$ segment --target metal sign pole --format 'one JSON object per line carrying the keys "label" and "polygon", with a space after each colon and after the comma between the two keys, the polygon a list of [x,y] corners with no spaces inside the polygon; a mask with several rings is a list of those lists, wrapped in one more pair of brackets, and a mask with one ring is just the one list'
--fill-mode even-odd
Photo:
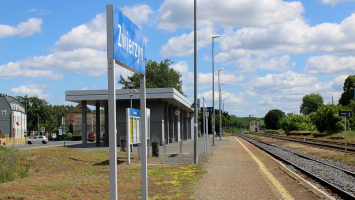
{"label": "metal sign pole", "polygon": [[344,124],[345,138],[345,156],[347,156],[347,149],[346,136],[346,117],[344,114]]}
{"label": "metal sign pole", "polygon": [[198,123],[197,119],[198,115],[197,98],[197,39],[196,20],[196,0],[194,0],[194,163],[195,165],[198,164]]}
{"label": "metal sign pole", "polygon": [[108,111],[109,133],[109,163],[110,185],[110,200],[117,200],[117,153],[116,146],[117,148],[116,131],[116,96],[115,83],[116,85],[115,78],[115,65],[113,45],[114,45],[113,28],[112,23],[113,25],[113,4],[109,5],[106,5],[107,39],[107,52],[108,66],[107,70],[108,74]]}
{"label": "metal sign pole", "polygon": [[207,156],[209,152],[208,148],[209,150],[208,144],[209,146],[208,139],[208,120],[209,112],[206,112],[206,134],[207,132],[206,139],[206,146]]}
{"label": "metal sign pole", "polygon": [[147,167],[147,137],[146,126],[147,128],[146,114],[147,110],[146,109],[146,85],[145,76],[141,74],[140,79],[140,100],[141,120],[141,156],[142,176],[142,199],[144,200],[148,200],[148,186]]}
{"label": "metal sign pole", "polygon": [[204,133],[204,158],[206,155],[206,138],[205,140],[206,134],[206,130],[205,126],[206,128],[205,124],[206,126],[205,119],[205,109],[204,96],[203,98],[203,110],[202,115],[203,123],[204,127],[203,125]]}

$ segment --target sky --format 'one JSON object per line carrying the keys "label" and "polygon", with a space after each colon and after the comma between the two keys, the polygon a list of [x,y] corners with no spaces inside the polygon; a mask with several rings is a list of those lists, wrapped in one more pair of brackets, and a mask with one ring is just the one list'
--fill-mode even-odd
{"label": "sky", "polygon": [[[221,35],[214,40],[214,88],[215,108],[219,108],[218,77],[217,70],[223,68],[219,75],[224,101],[225,105],[224,110],[239,117],[249,116],[262,117],[271,109],[280,109],[286,113],[294,111],[297,115],[304,95],[315,93],[322,95],[325,104],[332,103],[332,96],[336,105],[341,95],[346,77],[355,74],[355,0],[304,0],[298,1],[282,0],[197,0],[197,44],[198,98],[205,98],[208,106],[212,106],[212,36]],[[174,62],[171,67],[182,73],[183,91],[192,103],[194,99],[194,37],[193,0],[156,0],[152,1],[140,0],[101,1],[90,0],[82,1],[0,0],[0,92],[13,96],[37,96],[48,101],[51,105],[60,104],[70,105],[73,103],[65,101],[65,90],[76,90],[107,89],[106,24],[106,4],[112,4],[117,7],[143,31],[147,40],[145,57],[154,61],[170,59]],[[116,81],[120,75],[126,77],[133,74],[126,69],[116,64]],[[123,87],[117,84],[117,88]]]}

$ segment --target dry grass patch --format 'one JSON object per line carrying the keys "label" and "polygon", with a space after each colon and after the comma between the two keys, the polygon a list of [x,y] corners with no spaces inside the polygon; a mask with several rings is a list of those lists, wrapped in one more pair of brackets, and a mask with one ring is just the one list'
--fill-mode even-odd
{"label": "dry grass patch", "polygon": [[[32,160],[28,177],[11,182],[5,183],[0,186],[0,199],[109,199],[109,154],[108,150],[86,151],[82,152],[77,150],[63,147],[51,147],[27,151],[18,153],[26,161]],[[149,199],[187,199],[191,195],[193,186],[196,182],[205,172],[200,165],[153,165],[148,167],[149,195]],[[119,199],[141,199],[141,175],[140,162],[137,162],[137,154],[131,154],[132,161],[130,166],[126,165],[126,152],[118,152],[118,168],[117,172],[118,184],[118,193]]]}

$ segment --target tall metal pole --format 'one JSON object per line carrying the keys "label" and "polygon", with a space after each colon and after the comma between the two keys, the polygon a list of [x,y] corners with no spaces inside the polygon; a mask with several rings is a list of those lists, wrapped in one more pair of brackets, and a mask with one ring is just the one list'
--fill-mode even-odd
{"label": "tall metal pole", "polygon": [[197,119],[198,115],[197,100],[197,43],[196,16],[196,0],[194,0],[194,163],[195,165],[198,164],[198,148],[197,144],[198,140],[198,124]]}
{"label": "tall metal pole", "polygon": [[148,185],[147,164],[147,131],[146,108],[146,80],[144,75],[140,75],[140,107],[141,119],[140,123],[141,137],[141,165],[142,185],[142,200],[148,200]]}
{"label": "tall metal pole", "polygon": [[214,108],[215,110],[214,97],[214,38],[220,37],[218,34],[217,36],[213,36],[212,39],[212,102],[213,112],[212,127],[213,139],[213,143],[212,147],[213,146],[215,145],[215,115]]}
{"label": "tall metal pole", "polygon": [[[214,110],[214,37],[212,37],[212,106]],[[215,144],[215,113],[213,109],[212,124],[212,128],[213,142],[212,146],[216,145]]]}
{"label": "tall metal pole", "polygon": [[113,49],[113,26],[109,25],[113,23],[113,6],[114,5],[110,4],[106,6],[106,10],[107,46],[107,57],[108,87],[108,108],[105,112],[108,110],[108,123],[109,145],[109,164],[110,186],[110,200],[117,200],[117,149],[116,118],[116,94],[115,83],[116,85],[115,78],[115,62],[113,54],[114,54]]}
{"label": "tall metal pole", "polygon": [[220,129],[219,127],[220,141],[221,141],[222,136],[221,132],[222,128],[222,124],[221,111],[221,89],[219,77],[219,70],[218,72],[218,79],[219,95],[219,121]]}
{"label": "tall metal pole", "polygon": [[347,149],[346,136],[346,116],[344,116],[344,124],[345,138],[345,156],[347,156]]}
{"label": "tall metal pole", "polygon": [[206,155],[206,139],[205,141],[206,133],[206,129],[205,114],[205,106],[204,101],[205,103],[204,98],[203,96],[203,113],[202,111],[203,118],[202,116],[203,122],[204,127],[203,125],[204,132],[203,130],[204,136],[204,158]]}

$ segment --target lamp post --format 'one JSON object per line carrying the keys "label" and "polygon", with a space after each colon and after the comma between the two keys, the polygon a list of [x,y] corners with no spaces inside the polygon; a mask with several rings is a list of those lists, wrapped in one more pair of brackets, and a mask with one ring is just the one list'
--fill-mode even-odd
{"label": "lamp post", "polygon": [[333,94],[328,94],[332,96],[332,106],[333,104]]}
{"label": "lamp post", "polygon": [[[227,92],[223,92],[221,93],[220,94],[219,109],[219,117],[220,131],[220,139],[221,141],[222,131],[222,120],[221,107],[221,103],[222,95]],[[225,84],[220,84],[220,88],[221,90],[221,85],[227,85]]]}
{"label": "lamp post", "polygon": [[219,73],[222,69],[223,71],[223,68],[219,68],[221,69],[218,69],[218,82],[219,96],[219,115],[220,121],[219,119],[220,127],[220,132],[219,130],[220,134],[220,141],[221,139],[221,91],[219,77]]}
{"label": "lamp post", "polygon": [[[220,37],[220,35],[216,35],[212,37],[212,106],[214,110],[214,38],[216,38]],[[215,113],[213,109],[212,124],[213,141],[213,144],[212,146],[216,145],[215,144]]]}

